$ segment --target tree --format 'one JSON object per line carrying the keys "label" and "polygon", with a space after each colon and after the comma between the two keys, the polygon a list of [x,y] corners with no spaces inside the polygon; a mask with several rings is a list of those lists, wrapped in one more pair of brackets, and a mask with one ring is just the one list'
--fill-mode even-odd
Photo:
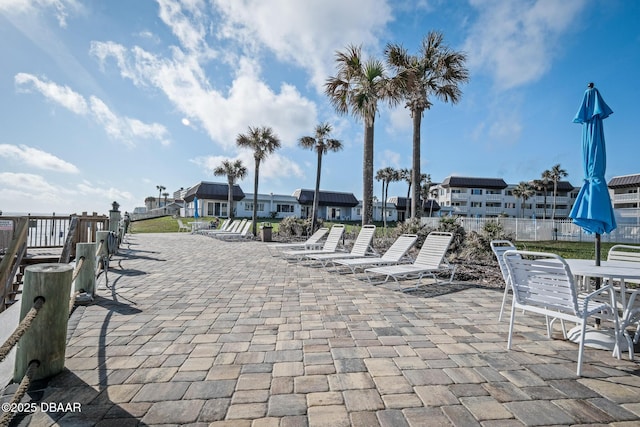
{"label": "tree", "polygon": [[157,205],[159,205],[156,207],[160,208],[161,193],[167,188],[161,185],[157,185],[156,188],[158,189],[159,193],[158,201]]}
{"label": "tree", "polygon": [[546,170],[541,173],[541,178],[533,181],[533,185],[537,191],[543,192],[543,200],[544,204],[543,211],[543,219],[546,219],[547,195],[549,187],[551,183],[551,170]]}
{"label": "tree", "polygon": [[167,199],[169,195],[169,193],[168,192],[164,192],[163,194],[162,192],[162,196],[164,196],[164,205],[166,208],[167,204]]}
{"label": "tree", "polygon": [[337,71],[336,76],[329,77],[325,85],[325,93],[336,110],[340,114],[350,114],[364,122],[363,177],[363,204],[362,225],[372,223],[373,209],[373,174],[374,124],[376,115],[378,111],[378,101],[387,100],[390,105],[395,105],[400,99],[399,94],[394,91],[386,74],[383,62],[374,58],[363,61],[361,47],[350,45],[345,51],[336,53],[336,63]]}
{"label": "tree", "polygon": [[314,136],[304,136],[299,139],[299,144],[302,148],[314,150],[317,154],[317,166],[312,213],[312,231],[315,231],[317,226],[317,214],[319,202],[319,196],[321,176],[322,156],[330,151],[336,152],[342,149],[342,143],[336,139],[328,138],[333,129],[329,123],[322,123],[316,126]]}
{"label": "tree", "polygon": [[566,170],[562,169],[560,164],[555,164],[550,171],[550,178],[553,183],[553,200],[552,217],[553,221],[555,219],[556,207],[557,192],[558,182],[563,178],[569,176]]}
{"label": "tree", "polygon": [[382,182],[382,209],[383,225],[386,229],[386,204],[388,196],[388,187],[391,182],[398,181],[400,180],[400,176],[398,171],[390,167],[385,167],[385,168],[378,170],[376,174],[375,179]]}
{"label": "tree", "polygon": [[[385,56],[388,64],[396,70],[396,76],[392,78],[394,89],[400,91],[413,120],[412,159],[413,183],[420,181],[421,145],[421,138],[420,134],[422,115],[432,106],[431,97],[437,98],[444,102],[458,103],[462,95],[459,85],[468,81],[469,77],[468,71],[465,65],[466,57],[464,53],[452,51],[449,47],[443,44],[443,35],[439,32],[432,31],[423,39],[418,56],[409,55],[406,49],[397,44],[388,44],[385,49]],[[413,189],[413,196],[411,200],[411,210],[412,216],[416,217],[420,216],[419,205],[420,186],[415,185]]]}
{"label": "tree", "polygon": [[213,171],[214,175],[219,176],[226,176],[228,184],[228,218],[232,220],[234,216],[233,203],[233,188],[237,181],[245,178],[248,172],[247,168],[243,165],[241,160],[232,161],[230,160],[224,160],[221,165],[217,166]]}
{"label": "tree", "polygon": [[529,198],[535,194],[535,191],[531,185],[525,181],[521,181],[517,186],[513,188],[512,192],[514,197],[521,200],[521,212],[523,219],[524,217],[525,203]]}
{"label": "tree", "polygon": [[263,127],[248,128],[248,134],[239,134],[236,139],[236,143],[239,147],[252,149],[255,161],[254,180],[253,209],[252,218],[252,234],[257,237],[257,201],[258,193],[259,171],[260,164],[268,155],[273,153],[276,149],[280,148],[280,141],[271,128]]}
{"label": "tree", "polygon": [[404,180],[408,185],[405,209],[405,219],[409,219],[410,215],[410,202],[412,182],[412,173],[411,169],[403,168],[398,171],[400,180]]}

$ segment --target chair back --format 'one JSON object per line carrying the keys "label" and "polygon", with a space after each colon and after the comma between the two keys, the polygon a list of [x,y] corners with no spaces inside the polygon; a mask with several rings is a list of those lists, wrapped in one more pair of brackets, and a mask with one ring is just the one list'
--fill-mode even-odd
{"label": "chair back", "polygon": [[635,262],[640,263],[640,246],[626,245],[621,244],[619,245],[615,245],[611,247],[608,253],[607,260],[610,261],[616,261]]}
{"label": "chair back", "polygon": [[321,227],[306,240],[305,243],[307,245],[312,245],[318,243],[318,241],[324,237],[324,235],[330,230],[326,227]]}
{"label": "chair back", "polygon": [[510,284],[509,283],[509,275],[503,256],[505,252],[510,250],[512,251],[517,250],[515,246],[511,241],[507,240],[491,240],[490,244],[492,251],[496,257],[500,270],[506,285]]}
{"label": "chair back", "polygon": [[227,231],[235,233],[239,232],[246,223],[247,221],[247,219],[244,219],[240,220],[235,220],[233,224],[231,225]]}
{"label": "chair back", "polygon": [[246,221],[240,232],[240,236],[243,237],[245,237],[248,233],[252,226],[253,221]]}
{"label": "chair back", "polygon": [[549,253],[511,250],[503,253],[503,258],[508,271],[514,296],[514,300],[517,305],[543,307],[549,310],[554,310],[578,316],[580,312],[578,304],[577,294],[573,276],[567,263],[558,255]]}
{"label": "chair back", "polygon": [[425,240],[422,247],[419,252],[414,264],[424,268],[435,269],[440,267],[448,250],[453,237],[452,232],[431,232]]}
{"label": "chair back", "polygon": [[355,256],[365,256],[370,247],[376,229],[376,225],[364,225],[361,229],[358,235],[350,253]]}
{"label": "chair back", "polygon": [[324,245],[322,249],[324,251],[328,251],[332,252],[336,251],[345,228],[344,224],[336,224],[331,227],[328,235]]}
{"label": "chair back", "polygon": [[406,254],[409,250],[415,243],[418,237],[416,234],[401,234],[386,252],[381,256],[381,260],[391,262],[399,262]]}
{"label": "chair back", "polygon": [[219,229],[220,230],[226,230],[229,226],[231,224],[231,220],[228,218],[222,222],[222,223]]}

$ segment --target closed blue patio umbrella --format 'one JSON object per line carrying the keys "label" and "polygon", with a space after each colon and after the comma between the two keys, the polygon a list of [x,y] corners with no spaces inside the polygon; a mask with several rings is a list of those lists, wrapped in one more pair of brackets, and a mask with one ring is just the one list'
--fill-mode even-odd
{"label": "closed blue patio umbrella", "polygon": [[606,151],[603,124],[603,120],[613,113],[593,84],[589,83],[588,88],[585,92],[582,103],[573,122],[582,124],[582,139],[584,182],[571,211],[569,217],[588,234],[595,234],[596,265],[600,265],[600,237],[602,233],[608,233],[616,229],[616,222],[607,185],[604,177],[606,168]]}
{"label": "closed blue patio umbrella", "polygon": [[194,218],[199,218],[198,205],[198,199],[196,196],[194,199]]}

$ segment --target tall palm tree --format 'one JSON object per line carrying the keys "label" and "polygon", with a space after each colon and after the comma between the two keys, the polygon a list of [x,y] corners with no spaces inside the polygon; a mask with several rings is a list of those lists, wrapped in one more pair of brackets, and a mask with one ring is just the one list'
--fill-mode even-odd
{"label": "tall palm tree", "polygon": [[398,171],[400,180],[404,180],[408,185],[405,209],[405,220],[410,218],[410,204],[409,200],[411,195],[412,179],[412,169],[403,168]]}
{"label": "tall palm tree", "polygon": [[[469,73],[465,65],[466,57],[465,53],[452,51],[448,46],[443,43],[443,35],[439,32],[432,31],[423,39],[417,56],[408,54],[407,50],[398,44],[388,44],[385,49],[385,55],[388,64],[395,69],[397,73],[393,80],[395,88],[401,92],[413,120],[412,163],[413,183],[420,182],[421,144],[420,137],[421,122],[424,111],[429,109],[432,105],[430,98],[435,97],[444,102],[449,102],[456,104],[461,98],[462,94],[459,85],[468,81]],[[413,189],[413,196],[411,200],[411,213],[415,217],[420,215],[419,206],[420,187],[416,184]]]}
{"label": "tall palm tree", "polygon": [[166,187],[165,187],[161,185],[157,185],[156,188],[158,189],[159,193],[158,202],[158,206],[156,207],[160,208],[160,204],[161,196],[162,191],[166,190]]}
{"label": "tall palm tree", "polygon": [[221,165],[217,166],[213,171],[214,175],[219,176],[226,176],[228,183],[228,218],[232,220],[234,216],[233,203],[233,188],[237,181],[245,178],[248,172],[247,168],[243,165],[241,160],[232,161],[230,160],[224,160]]}
{"label": "tall palm tree", "polygon": [[513,188],[512,192],[514,197],[521,200],[521,214],[524,219],[525,203],[529,198],[535,194],[535,191],[531,185],[525,181],[521,181],[517,186]]}
{"label": "tall palm tree", "polygon": [[325,84],[325,93],[336,110],[340,114],[351,114],[364,122],[363,179],[363,204],[362,225],[372,223],[373,209],[372,199],[373,193],[374,122],[378,109],[378,102],[382,100],[388,100],[390,105],[395,105],[400,99],[399,94],[394,91],[386,74],[383,62],[373,57],[364,62],[360,46],[350,45],[343,52],[339,51],[336,54],[336,63],[337,71],[336,76],[329,77]]}
{"label": "tall palm tree", "polygon": [[551,185],[551,171],[546,170],[541,173],[541,178],[532,181],[534,187],[537,191],[541,191],[543,194],[543,201],[544,205],[543,208],[543,219],[546,219],[547,205],[547,195],[549,188],[550,183]]}
{"label": "tall palm tree", "polygon": [[255,237],[257,234],[257,201],[258,193],[259,171],[260,164],[268,155],[273,153],[276,149],[280,148],[280,140],[270,127],[253,127],[249,126],[247,134],[239,134],[236,139],[236,143],[239,147],[252,149],[255,161],[254,180],[253,209],[252,216],[252,232]]}
{"label": "tall palm tree", "polygon": [[386,229],[386,204],[388,196],[388,189],[390,182],[400,181],[400,176],[398,171],[390,167],[385,167],[385,168],[378,170],[376,174],[375,179],[382,182],[382,209],[383,225]]}
{"label": "tall palm tree", "polygon": [[555,164],[550,171],[550,178],[553,183],[553,200],[552,219],[555,219],[556,207],[557,192],[558,182],[563,178],[569,176],[566,170],[561,168],[561,164]]}
{"label": "tall palm tree", "polygon": [[317,166],[313,205],[312,212],[312,231],[315,231],[317,224],[317,215],[319,200],[322,160],[322,156],[330,151],[337,152],[343,148],[342,143],[336,139],[328,138],[332,130],[332,126],[327,123],[322,123],[316,126],[314,136],[304,136],[299,139],[299,144],[302,148],[314,150],[317,154]]}

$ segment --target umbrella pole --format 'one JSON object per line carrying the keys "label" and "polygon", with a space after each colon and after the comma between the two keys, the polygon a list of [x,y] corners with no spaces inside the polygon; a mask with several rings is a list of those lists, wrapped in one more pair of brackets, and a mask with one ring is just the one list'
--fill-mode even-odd
{"label": "umbrella pole", "polygon": [[[601,263],[601,236],[598,232],[595,235],[595,265],[600,267]],[[601,285],[601,278],[596,276],[595,281],[595,290],[600,289]],[[596,328],[598,329],[600,328],[601,320],[600,318],[596,318]]]}

